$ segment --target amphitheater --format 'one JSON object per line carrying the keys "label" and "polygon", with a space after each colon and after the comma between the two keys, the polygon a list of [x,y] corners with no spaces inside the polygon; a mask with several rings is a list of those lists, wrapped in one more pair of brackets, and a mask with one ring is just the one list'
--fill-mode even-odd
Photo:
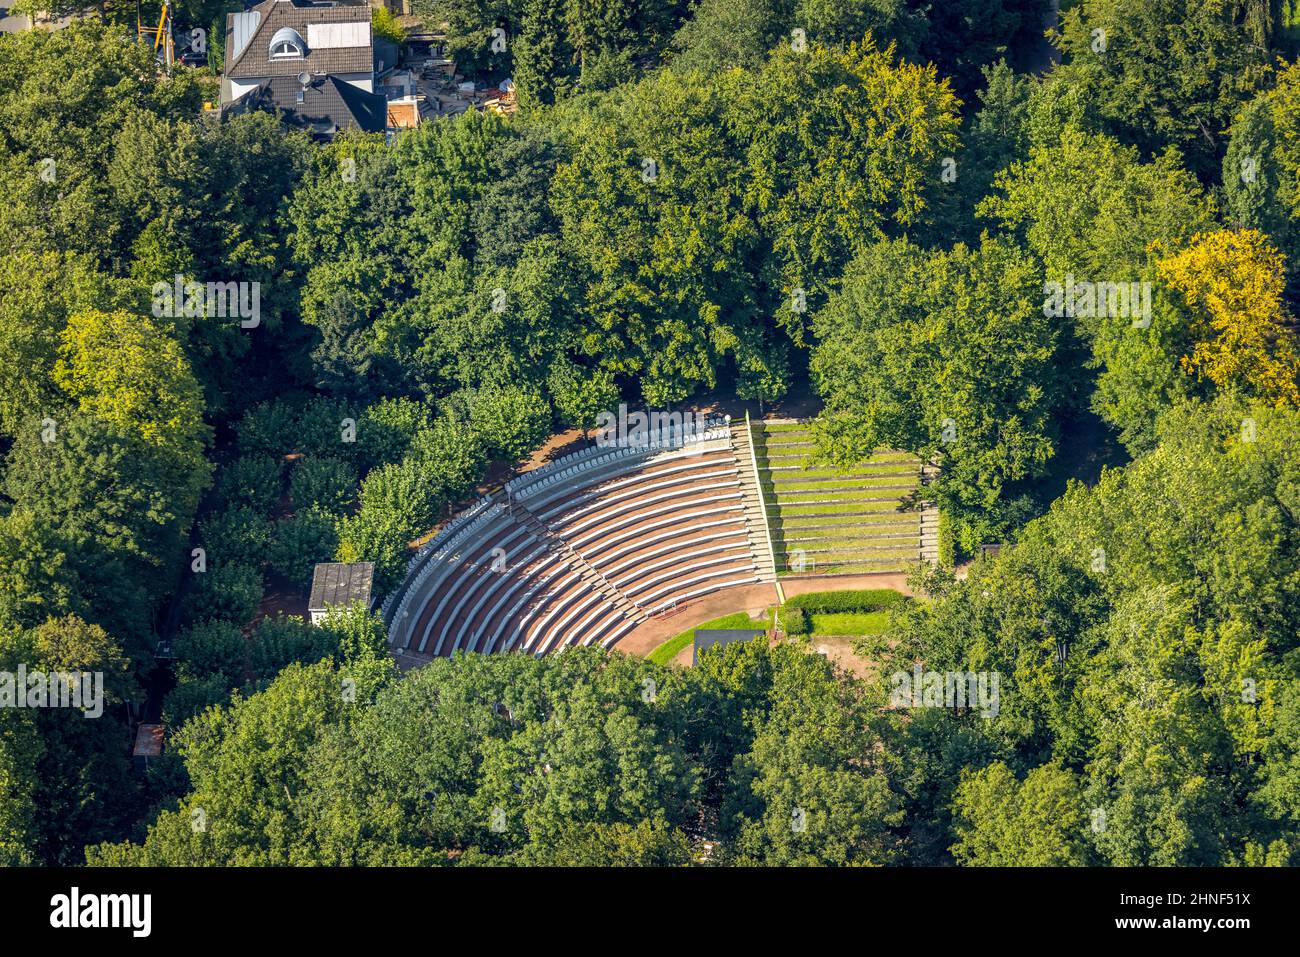
{"label": "amphitheater", "polygon": [[935,560],[937,513],[909,505],[909,495],[930,478],[928,468],[908,454],[884,451],[847,470],[807,466],[813,445],[805,423],[792,421],[742,422],[718,416],[657,430],[636,442],[610,447],[592,446],[519,476],[466,509],[413,557],[403,583],[385,600],[383,611],[393,652],[407,666],[458,652],[523,652],[540,655],[575,645],[612,646],[652,619],[681,612],[703,596],[766,582],[776,585],[788,577],[822,576],[831,590],[835,576],[899,572],[918,559]]}

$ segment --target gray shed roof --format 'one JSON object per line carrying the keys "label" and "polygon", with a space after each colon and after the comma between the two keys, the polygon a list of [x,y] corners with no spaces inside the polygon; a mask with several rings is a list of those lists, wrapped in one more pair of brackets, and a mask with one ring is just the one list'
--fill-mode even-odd
{"label": "gray shed roof", "polygon": [[323,611],[329,606],[350,604],[358,600],[369,607],[375,563],[369,562],[356,563],[320,563],[315,566],[309,604],[309,611]]}
{"label": "gray shed roof", "polygon": [[720,629],[716,630],[696,629],[693,636],[693,644],[692,663],[697,664],[701,653],[715,646],[722,646],[738,641],[748,641],[765,636],[766,632],[761,629]]}

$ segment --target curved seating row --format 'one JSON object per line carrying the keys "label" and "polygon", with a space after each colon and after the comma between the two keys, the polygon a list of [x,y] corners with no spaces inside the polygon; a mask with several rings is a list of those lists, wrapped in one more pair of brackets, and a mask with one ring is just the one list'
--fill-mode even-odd
{"label": "curved seating row", "polygon": [[746,528],[739,463],[725,431],[700,430],[697,441],[685,446],[632,454],[592,454],[527,485],[506,486],[509,495],[479,507],[417,557],[392,613],[390,639],[394,648],[427,657],[464,652],[522,651],[542,655],[571,645],[612,645],[647,615],[716,589],[759,580]]}

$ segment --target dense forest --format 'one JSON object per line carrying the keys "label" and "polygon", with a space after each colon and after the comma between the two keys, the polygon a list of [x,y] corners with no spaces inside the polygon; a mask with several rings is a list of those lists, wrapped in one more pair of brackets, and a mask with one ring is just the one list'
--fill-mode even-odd
{"label": "dense forest", "polygon": [[[446,29],[450,53],[468,76],[517,83],[519,113],[472,112],[385,137],[348,134],[322,145],[264,112],[218,119],[210,70],[159,71],[148,47],[122,41],[135,10],[104,2],[63,30],[0,35],[0,669],[103,671],[110,708],[100,721],[56,709],[0,709],[0,864],[820,864],[1293,865],[1300,862],[1300,351],[1300,71],[1288,5],[1266,0],[1081,0],[1044,40],[1047,0],[498,0],[427,0],[416,12]],[[374,561],[379,596],[400,582],[412,547],[498,469],[517,466],[560,428],[587,428],[619,401],[678,408],[720,392],[768,406],[808,388],[819,398],[818,456],[835,464],[890,446],[937,462],[943,561],[915,572],[918,599],[896,608],[872,678],[851,676],[797,642],[733,645],[685,670],[615,653],[462,656],[399,674],[377,616],[353,607],[316,628],[288,616],[253,619],[270,580],[305,586],[316,561]],[[1000,709],[891,708],[888,673],[926,668],[1002,674]],[[154,284],[175,278],[260,284],[257,325],[154,308]],[[131,769],[130,726],[164,638],[175,658],[175,685],[162,705],[169,746],[144,776]],[[1145,288],[1130,316],[1048,290]],[[220,24],[226,4],[180,3],[180,23]],[[953,574],[988,542],[1003,549]]]}

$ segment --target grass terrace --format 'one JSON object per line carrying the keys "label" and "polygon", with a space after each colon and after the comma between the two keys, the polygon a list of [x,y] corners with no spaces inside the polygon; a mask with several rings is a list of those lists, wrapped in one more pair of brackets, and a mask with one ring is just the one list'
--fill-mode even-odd
{"label": "grass terrace", "polygon": [[910,493],[920,484],[920,461],[903,452],[881,451],[846,470],[810,463],[815,446],[807,425],[756,423],[754,427],[755,454],[771,527],[778,574],[786,575],[804,573],[859,573],[901,571],[920,556],[920,513],[902,510]]}

